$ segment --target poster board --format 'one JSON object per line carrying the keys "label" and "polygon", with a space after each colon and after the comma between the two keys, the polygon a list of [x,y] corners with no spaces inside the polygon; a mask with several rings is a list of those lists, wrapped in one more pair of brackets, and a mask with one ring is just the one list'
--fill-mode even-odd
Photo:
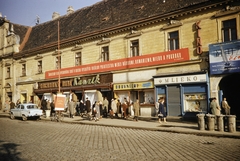
{"label": "poster board", "polygon": [[59,94],[55,95],[54,101],[55,100],[54,102],[55,104],[55,111],[64,111],[65,107],[66,95]]}

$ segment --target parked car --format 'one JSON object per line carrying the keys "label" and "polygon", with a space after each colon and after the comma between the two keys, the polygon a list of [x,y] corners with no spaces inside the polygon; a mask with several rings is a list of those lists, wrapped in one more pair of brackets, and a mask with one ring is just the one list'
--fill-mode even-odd
{"label": "parked car", "polygon": [[20,104],[16,106],[16,108],[10,110],[10,118],[13,119],[16,117],[21,117],[23,121],[27,120],[29,118],[34,118],[39,119],[42,114],[43,116],[43,113],[41,109],[38,109],[38,106],[36,104],[30,103],[22,103],[24,104]]}

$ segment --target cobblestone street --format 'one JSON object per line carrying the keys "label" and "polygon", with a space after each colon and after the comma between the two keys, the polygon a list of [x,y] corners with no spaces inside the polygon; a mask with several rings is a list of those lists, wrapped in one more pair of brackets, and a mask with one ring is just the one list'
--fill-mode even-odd
{"label": "cobblestone street", "polygon": [[236,161],[240,159],[240,139],[211,137],[171,133],[165,132],[141,130],[112,127],[107,127],[92,125],[87,125],[51,122],[29,120],[24,122],[20,120],[11,120],[7,118],[0,118],[0,160],[32,161],[36,160],[40,161],[65,160],[74,160],[78,161],[91,160],[123,160],[140,161],[144,160],[149,161],[170,160],[214,160],[223,161],[227,160]]}

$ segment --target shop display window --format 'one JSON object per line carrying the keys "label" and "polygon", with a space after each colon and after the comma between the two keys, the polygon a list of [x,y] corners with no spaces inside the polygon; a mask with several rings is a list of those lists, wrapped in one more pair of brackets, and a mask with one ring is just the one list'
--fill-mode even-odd
{"label": "shop display window", "polygon": [[193,94],[184,94],[184,112],[206,112],[207,110],[207,98],[205,93],[195,93]]}
{"label": "shop display window", "polygon": [[153,90],[149,90],[147,91],[139,91],[139,100],[140,104],[154,104],[154,91]]}

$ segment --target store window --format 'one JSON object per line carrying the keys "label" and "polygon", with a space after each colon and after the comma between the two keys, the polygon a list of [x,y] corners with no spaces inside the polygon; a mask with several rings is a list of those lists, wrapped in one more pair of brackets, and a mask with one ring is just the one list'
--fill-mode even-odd
{"label": "store window", "polygon": [[132,91],[131,94],[131,101],[133,102],[137,101],[135,100],[138,99],[140,104],[154,104],[155,100],[154,99],[154,90],[149,90],[148,88],[148,90]]}
{"label": "store window", "polygon": [[133,40],[132,42],[131,40],[130,53],[130,57],[133,57],[141,55],[139,53],[139,40]]}
{"label": "store window", "polygon": [[42,73],[42,60],[41,60],[39,61],[38,62],[38,73]]}
{"label": "store window", "polygon": [[81,52],[77,52],[75,56],[75,66],[83,65],[82,64],[82,53]]}
{"label": "store window", "polygon": [[10,69],[10,67],[7,67],[6,74],[6,78],[10,78],[11,74]]}
{"label": "store window", "polygon": [[26,76],[26,64],[22,64],[22,76]]}
{"label": "store window", "polygon": [[235,40],[237,40],[237,29],[236,24],[236,20],[235,18],[233,19],[222,21],[222,32],[223,42]]}
{"label": "store window", "polygon": [[205,93],[190,93],[188,94],[184,94],[184,112],[206,112],[207,110],[207,98]]}
{"label": "store window", "polygon": [[61,69],[61,56],[57,56],[56,59],[56,69]]}
{"label": "store window", "polygon": [[108,61],[109,61],[109,47],[108,46],[104,46],[103,48],[102,46],[101,55],[101,62]]}
{"label": "store window", "polygon": [[168,35],[168,50],[175,50],[179,49],[179,32],[177,31],[173,31],[175,32],[169,32]]}

